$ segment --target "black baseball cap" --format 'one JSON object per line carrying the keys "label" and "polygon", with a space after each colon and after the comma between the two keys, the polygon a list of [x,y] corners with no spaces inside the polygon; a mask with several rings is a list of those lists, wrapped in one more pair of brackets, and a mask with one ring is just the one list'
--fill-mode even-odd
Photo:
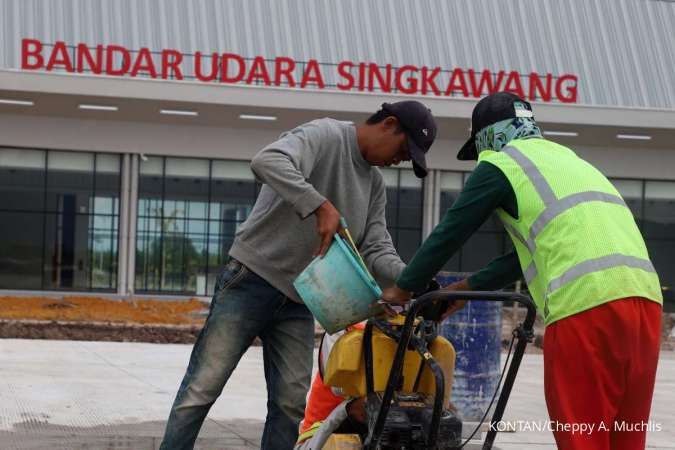
{"label": "black baseball cap", "polygon": [[471,132],[471,136],[467,142],[461,148],[457,155],[457,159],[462,160],[477,160],[478,156],[478,152],[475,146],[475,137],[478,132],[484,128],[494,123],[511,118],[522,117],[528,117],[533,118],[532,108],[530,104],[516,95],[508,92],[499,92],[490,95],[480,100],[476,105],[472,113]]}
{"label": "black baseball cap", "polygon": [[423,104],[417,101],[410,100],[393,103],[386,103],[382,104],[382,110],[390,113],[398,119],[399,123],[406,133],[408,149],[413,165],[414,174],[419,178],[424,178],[427,174],[427,168],[425,156],[433,143],[437,133],[437,127],[431,111]]}

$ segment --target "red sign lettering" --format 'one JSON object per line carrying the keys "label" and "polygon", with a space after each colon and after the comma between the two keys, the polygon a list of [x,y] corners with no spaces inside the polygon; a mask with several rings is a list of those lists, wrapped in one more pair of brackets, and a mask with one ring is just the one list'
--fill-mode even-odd
{"label": "red sign lettering", "polygon": [[448,68],[408,65],[397,67],[369,62],[342,61],[336,64],[320,63],[314,59],[303,62],[283,55],[269,60],[259,55],[249,59],[235,53],[185,54],[173,49],[164,49],[160,52],[152,52],[147,48],[131,50],[119,45],[99,45],[91,47],[84,43],[69,45],[62,41],[47,44],[35,39],[23,39],[21,43],[21,70],[59,71],[124,76],[183,80],[187,77],[202,82],[308,88],[327,89],[326,79],[331,81],[327,88],[343,91],[362,91],[446,97],[478,98],[499,91],[511,92],[525,99],[547,102],[576,103],[578,93],[578,77],[573,74],[554,75],[550,73],[536,73],[522,74],[517,71],[498,70],[493,72],[487,69],[477,72],[473,69]]}

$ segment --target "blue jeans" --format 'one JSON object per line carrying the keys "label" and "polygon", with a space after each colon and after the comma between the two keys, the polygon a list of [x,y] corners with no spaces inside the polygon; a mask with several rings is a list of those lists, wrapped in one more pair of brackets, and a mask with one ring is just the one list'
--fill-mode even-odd
{"label": "blue jeans", "polygon": [[212,404],[216,401],[237,364],[256,336],[260,337],[263,343],[264,368],[268,391],[267,416],[261,443],[261,449],[292,449],[298,437],[298,425],[304,414],[306,394],[309,388],[313,360],[314,328],[313,316],[306,307],[291,300],[236,260],[231,258],[218,280],[206,322],[193,348],[188,367],[172,407],[160,450],[192,449],[200,429]]}

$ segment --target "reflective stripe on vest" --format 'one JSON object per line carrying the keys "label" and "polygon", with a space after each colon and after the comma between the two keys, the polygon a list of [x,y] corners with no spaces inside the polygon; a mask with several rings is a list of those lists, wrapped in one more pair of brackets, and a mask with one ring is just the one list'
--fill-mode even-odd
{"label": "reflective stripe on vest", "polygon": [[[531,255],[533,255],[536,248],[533,240],[531,242],[523,237],[519,231],[509,224],[505,222],[503,222],[504,227],[518,240],[525,246],[527,247]],[[537,276],[537,269],[533,259],[529,266],[523,272],[524,277],[528,284]]]}
{"label": "reflective stripe on vest", "polygon": [[301,443],[308,439],[312,437],[321,426],[323,423],[323,421],[316,421],[306,430],[300,434],[296,443],[297,444]]}
{"label": "reflective stripe on vest", "polygon": [[621,254],[612,254],[601,257],[585,261],[573,266],[560,276],[550,281],[547,290],[547,295],[558,289],[564,285],[581,277],[587,274],[619,266],[624,266],[638,268],[648,272],[655,272],[653,265],[649,260]]}

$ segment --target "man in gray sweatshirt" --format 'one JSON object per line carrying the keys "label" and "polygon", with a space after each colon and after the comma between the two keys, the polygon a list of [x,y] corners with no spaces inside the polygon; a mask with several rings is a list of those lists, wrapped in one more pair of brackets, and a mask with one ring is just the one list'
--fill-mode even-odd
{"label": "man in gray sweatshirt", "polygon": [[215,402],[241,357],[257,336],[263,341],[264,368],[268,393],[268,412],[261,444],[261,449],[292,449],[297,439],[299,423],[303,416],[311,374],[314,337],[314,320],[291,283],[314,257],[324,255],[340,225],[340,216],[344,217],[368,267],[383,287],[391,286],[405,266],[393,246],[385,221],[386,190],[382,175],[374,166],[389,166],[412,160],[415,174],[421,178],[427,175],[425,156],[436,136],[436,125],[429,109],[417,101],[404,101],[391,104],[386,103],[362,125],[325,118],[309,122],[283,134],[254,157],[250,167],[258,179],[264,183],[250,216],[239,228],[229,253],[230,259],[217,282],[208,317],[192,352],[187,370],[172,407],[161,449],[192,449],[202,424],[211,406]]}

